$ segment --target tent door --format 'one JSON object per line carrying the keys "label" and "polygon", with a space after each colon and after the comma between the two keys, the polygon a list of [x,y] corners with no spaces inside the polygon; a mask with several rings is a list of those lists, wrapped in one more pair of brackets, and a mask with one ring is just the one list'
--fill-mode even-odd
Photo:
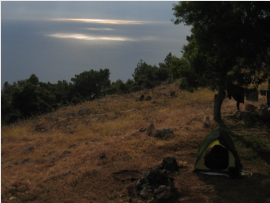
{"label": "tent door", "polygon": [[205,166],[209,168],[209,169],[216,170],[220,170],[225,169],[228,167],[229,163],[229,151],[225,148],[220,145],[213,145],[215,146],[211,148],[210,147],[208,152],[204,158],[205,160],[204,159]]}

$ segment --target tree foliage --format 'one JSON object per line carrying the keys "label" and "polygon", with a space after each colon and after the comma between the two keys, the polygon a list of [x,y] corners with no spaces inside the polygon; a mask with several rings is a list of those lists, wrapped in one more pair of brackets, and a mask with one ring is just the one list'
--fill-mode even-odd
{"label": "tree foliage", "polygon": [[20,83],[23,85],[15,87],[12,93],[12,95],[11,104],[13,108],[19,110],[21,114],[23,117],[30,116],[33,114],[37,113],[41,113],[52,110],[54,106],[55,102],[55,98],[46,88],[35,85],[29,81],[27,79],[25,83]]}
{"label": "tree foliage", "polygon": [[138,87],[138,89],[147,89],[152,88],[161,84],[162,81],[166,81],[169,77],[169,67],[171,62],[172,56],[170,52],[166,57],[164,61],[164,63],[159,63],[159,67],[155,66],[156,65],[152,66],[141,60],[140,61],[135,69],[133,74],[132,75],[134,80]]}
{"label": "tree foliage", "polygon": [[258,85],[265,81],[269,76],[270,72],[269,63],[270,17],[270,2],[179,2],[179,4],[175,4],[173,8],[176,19],[174,21],[175,24],[183,23],[187,25],[192,25],[191,34],[187,39],[189,43],[183,47],[183,55],[182,59],[186,63],[180,64],[178,72],[181,77],[184,77],[182,87],[190,87],[209,86],[218,91],[214,116],[216,121],[221,121],[220,111],[221,105],[225,95],[225,91],[230,84],[236,84],[240,86],[246,86],[252,83]]}
{"label": "tree foliage", "polygon": [[75,78],[71,78],[71,82],[72,81],[74,85],[74,89],[73,91],[74,93],[78,93],[83,97],[91,100],[92,99],[97,98],[101,93],[105,89],[110,87],[110,83],[109,76],[110,74],[109,69],[103,69],[105,70],[100,69],[100,71],[91,70],[89,71],[85,71],[79,74],[80,75],[75,75]]}

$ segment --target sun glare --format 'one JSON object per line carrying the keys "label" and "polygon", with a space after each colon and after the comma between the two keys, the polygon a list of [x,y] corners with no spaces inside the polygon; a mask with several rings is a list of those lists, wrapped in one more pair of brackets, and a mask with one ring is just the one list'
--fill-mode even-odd
{"label": "sun glare", "polygon": [[58,19],[53,19],[53,21],[73,21],[78,22],[93,23],[110,24],[143,24],[148,22],[145,21],[137,21],[121,20],[105,19],[80,19],[64,18],[56,18]]}
{"label": "sun glare", "polygon": [[48,35],[48,36],[56,38],[66,38],[71,39],[88,40],[96,40],[96,41],[100,40],[117,41],[137,41],[134,39],[123,37],[109,37],[93,36],[81,34],[71,34],[59,33],[55,33],[57,34],[52,34]]}

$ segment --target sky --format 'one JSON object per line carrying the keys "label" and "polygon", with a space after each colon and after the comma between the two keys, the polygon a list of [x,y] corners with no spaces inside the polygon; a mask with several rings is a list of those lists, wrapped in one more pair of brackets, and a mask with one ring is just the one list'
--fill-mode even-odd
{"label": "sky", "polygon": [[1,86],[6,81],[11,84],[15,82],[29,78],[31,74],[35,74],[39,79],[40,82],[47,82],[56,83],[60,80],[65,80],[69,82],[71,78],[85,71],[105,69],[106,68],[110,70],[110,81],[133,79],[132,75],[137,65],[141,59],[148,64],[158,66],[170,52],[177,57],[181,57],[182,45],[187,44],[186,36],[190,34],[190,27],[182,25],[174,25],[171,21],[174,17],[172,7],[175,2],[169,1],[140,1],[132,2],[128,1],[114,2],[94,1],[90,2],[66,1],[30,1],[26,2],[22,1],[1,1]]}

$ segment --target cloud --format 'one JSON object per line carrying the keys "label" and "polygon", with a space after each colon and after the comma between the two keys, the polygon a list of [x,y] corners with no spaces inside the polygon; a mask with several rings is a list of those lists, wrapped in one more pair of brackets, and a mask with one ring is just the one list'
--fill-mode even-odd
{"label": "cloud", "polygon": [[137,40],[130,38],[124,37],[106,36],[95,36],[80,34],[76,34],[60,33],[56,33],[54,34],[49,34],[48,36],[56,38],[71,39],[83,40],[87,40],[104,41],[137,41]]}
{"label": "cloud", "polygon": [[152,22],[146,21],[138,21],[122,20],[105,19],[89,19],[73,18],[54,18],[56,19],[52,19],[52,21],[70,21],[77,22],[92,23],[109,24],[141,24],[150,23]]}

